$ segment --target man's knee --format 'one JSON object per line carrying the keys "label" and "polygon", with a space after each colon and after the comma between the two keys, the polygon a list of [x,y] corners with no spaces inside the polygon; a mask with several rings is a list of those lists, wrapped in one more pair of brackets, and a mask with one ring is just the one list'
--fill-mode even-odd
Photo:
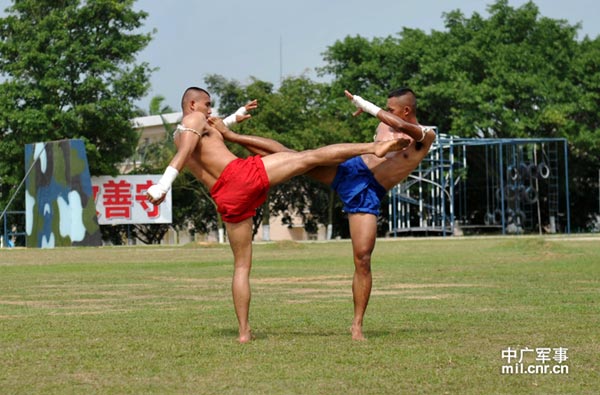
{"label": "man's knee", "polygon": [[313,167],[322,163],[323,161],[323,155],[319,153],[319,151],[314,149],[310,149],[301,152],[300,161],[307,166],[312,168]]}
{"label": "man's knee", "polygon": [[234,260],[234,270],[237,272],[241,273],[246,272],[250,272],[252,264],[251,260],[249,259],[241,259],[237,260]]}
{"label": "man's knee", "polygon": [[371,271],[371,251],[365,251],[363,252],[359,252],[355,253],[354,257],[355,265],[356,272],[363,274],[369,274]]}

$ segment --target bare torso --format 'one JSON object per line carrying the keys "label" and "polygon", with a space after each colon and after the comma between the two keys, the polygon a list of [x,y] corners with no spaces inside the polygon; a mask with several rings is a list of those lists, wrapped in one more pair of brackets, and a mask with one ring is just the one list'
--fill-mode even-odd
{"label": "bare torso", "polygon": [[[388,190],[409,176],[427,154],[435,138],[435,133],[428,132],[422,144],[417,143],[413,140],[407,148],[401,151],[388,153],[384,158],[379,158],[374,155],[361,155],[367,166],[373,173],[377,181],[387,190]],[[401,132],[396,131],[386,124],[380,123],[377,129],[375,141],[383,141],[402,137],[407,138],[411,137]],[[419,144],[419,149],[416,148]]]}
{"label": "bare torso", "polygon": [[[189,156],[185,164],[195,177],[205,185],[210,190],[224,169],[229,163],[237,158],[225,145],[223,137],[221,133],[206,123],[206,118],[202,115],[197,113],[193,113],[183,118],[181,125],[196,130],[202,134],[202,136]],[[179,150],[182,144],[186,144],[189,136],[185,136],[186,133],[192,134],[190,131],[176,134],[175,143]]]}

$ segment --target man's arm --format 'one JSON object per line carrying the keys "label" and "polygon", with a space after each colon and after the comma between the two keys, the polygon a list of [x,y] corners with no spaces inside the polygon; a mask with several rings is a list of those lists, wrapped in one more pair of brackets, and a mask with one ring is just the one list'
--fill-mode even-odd
{"label": "man's arm", "polygon": [[258,103],[256,98],[248,103],[244,106],[240,107],[236,112],[223,119],[224,124],[229,128],[235,124],[240,123],[250,118],[251,116],[248,111],[258,108]]}
{"label": "man's arm", "polygon": [[[147,191],[147,197],[150,202],[157,205],[163,202],[173,182],[181,171],[201,140],[201,136],[195,133],[183,131],[180,135],[177,145],[177,152],[169,164],[159,182],[149,187]],[[207,121],[205,116],[200,113],[194,113],[185,118],[186,127],[190,128],[202,133],[207,129]]]}
{"label": "man's arm", "polygon": [[224,140],[240,144],[254,154],[263,156],[282,151],[292,151],[273,140],[268,139],[255,136],[250,136],[240,135],[230,130],[233,125],[240,123],[252,117],[248,112],[258,107],[258,103],[255,98],[244,106],[239,108],[236,112],[228,116],[221,121],[219,118],[212,117],[208,119],[209,124],[217,129],[223,136]]}
{"label": "man's arm", "polygon": [[393,128],[404,132],[418,142],[424,142],[430,128],[423,126],[410,123],[395,115],[378,107],[374,104],[364,99],[357,95],[352,95],[349,91],[345,90],[345,96],[359,109],[352,115],[357,116],[362,112],[366,112],[376,117],[381,121]]}
{"label": "man's arm", "polygon": [[241,135],[232,131],[225,125],[223,121],[218,118],[209,118],[209,124],[220,132],[225,140],[244,146],[247,149],[254,154],[263,156],[278,152],[294,152],[275,140],[263,137],[250,135]]}

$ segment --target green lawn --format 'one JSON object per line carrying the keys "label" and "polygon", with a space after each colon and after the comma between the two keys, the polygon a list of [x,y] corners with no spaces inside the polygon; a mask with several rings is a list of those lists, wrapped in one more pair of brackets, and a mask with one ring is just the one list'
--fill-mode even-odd
{"label": "green lawn", "polygon": [[[47,250],[31,249],[0,250],[0,394],[456,394],[600,394],[600,237],[538,238],[491,237],[487,238],[379,240],[373,259],[374,287],[364,327],[368,342],[351,342],[349,330],[352,314],[351,282],[353,266],[349,241],[325,243],[277,243],[256,245],[252,281],[251,323],[257,339],[249,345],[236,344],[237,326],[230,295],[231,253],[227,246],[63,248]],[[502,374],[502,366],[508,363],[501,353],[509,348],[524,353],[523,365],[568,366],[568,374]],[[567,361],[535,361],[537,350],[567,348]]]}

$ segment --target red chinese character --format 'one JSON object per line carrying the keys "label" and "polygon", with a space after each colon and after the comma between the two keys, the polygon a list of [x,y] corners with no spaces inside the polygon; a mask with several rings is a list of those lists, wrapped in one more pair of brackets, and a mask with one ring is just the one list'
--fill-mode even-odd
{"label": "red chinese character", "polygon": [[149,204],[149,203],[146,197],[146,191],[153,183],[150,179],[145,183],[136,185],[136,190],[135,199],[142,207],[147,214],[148,218],[155,218],[159,217],[159,213],[160,213],[158,205]]}
{"label": "red chinese character", "polygon": [[104,191],[103,198],[103,202],[105,209],[105,214],[107,219],[114,218],[124,218],[131,219],[132,194],[131,191],[131,185],[123,179],[117,183],[111,180],[104,184],[103,185]]}

